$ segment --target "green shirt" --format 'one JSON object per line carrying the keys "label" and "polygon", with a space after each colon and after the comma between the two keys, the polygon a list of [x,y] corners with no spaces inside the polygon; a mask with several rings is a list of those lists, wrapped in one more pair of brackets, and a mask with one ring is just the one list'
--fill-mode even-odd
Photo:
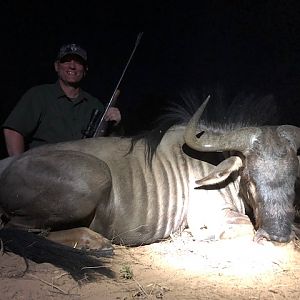
{"label": "green shirt", "polygon": [[26,142],[30,148],[48,143],[54,143],[79,139],[82,137],[82,132],[87,128],[93,109],[98,109],[103,112],[104,108],[103,104],[96,98],[81,89],[79,96],[71,101],[64,93],[57,81],[55,84],[46,84],[34,87],[28,90],[23,96],[2,126],[4,128],[9,128],[19,132],[25,137]]}

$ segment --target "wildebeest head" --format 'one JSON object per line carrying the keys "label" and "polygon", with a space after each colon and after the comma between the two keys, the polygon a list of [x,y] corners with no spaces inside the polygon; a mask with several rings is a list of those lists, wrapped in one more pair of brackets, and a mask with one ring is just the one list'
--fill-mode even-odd
{"label": "wildebeest head", "polygon": [[205,107],[209,99],[207,99],[188,123],[185,134],[185,141],[187,145],[197,151],[210,152],[221,152],[229,151],[233,155],[223,161],[207,176],[195,182],[201,186],[219,183],[230,177],[228,176],[236,171],[240,177],[240,194],[250,206],[253,210],[256,230],[255,240],[258,241],[264,238],[268,240],[280,242],[287,242],[291,240],[293,236],[292,228],[295,212],[294,206],[295,190],[295,184],[297,176],[299,164],[297,156],[297,150],[300,146],[300,128],[290,125],[274,126],[248,127],[236,129],[223,134],[219,133],[203,132],[198,134],[198,122]]}

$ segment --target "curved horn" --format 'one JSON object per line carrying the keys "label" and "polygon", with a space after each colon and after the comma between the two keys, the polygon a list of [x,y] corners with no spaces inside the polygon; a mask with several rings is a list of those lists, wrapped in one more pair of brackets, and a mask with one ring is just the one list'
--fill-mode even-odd
{"label": "curved horn", "polygon": [[204,102],[197,111],[191,119],[187,125],[184,136],[185,142],[191,148],[198,151],[213,152],[217,151],[218,152],[233,150],[239,151],[244,153],[250,148],[253,143],[261,133],[261,129],[256,127],[248,127],[242,128],[235,130],[222,134],[221,133],[203,132],[200,138],[197,137],[197,125],[210,97],[209,95]]}
{"label": "curved horn", "polygon": [[277,128],[277,132],[281,135],[288,135],[290,141],[291,140],[295,145],[296,149],[299,149],[300,147],[300,128],[292,125],[282,125]]}
{"label": "curved horn", "polygon": [[185,130],[184,139],[185,139],[185,143],[192,148],[195,148],[191,145],[196,145],[198,141],[198,139],[196,135],[197,133],[197,125],[210,98],[210,95],[208,95],[204,102],[202,104],[190,120]]}

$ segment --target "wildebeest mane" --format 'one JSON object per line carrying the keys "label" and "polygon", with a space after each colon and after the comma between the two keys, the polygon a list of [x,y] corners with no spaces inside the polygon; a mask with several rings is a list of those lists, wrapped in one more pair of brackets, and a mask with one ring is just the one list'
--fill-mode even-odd
{"label": "wildebeest mane", "polygon": [[[211,94],[211,100],[204,112],[199,125],[199,131],[225,132],[242,127],[253,126],[273,125],[278,123],[279,117],[277,106],[273,95],[261,96],[257,96],[254,94],[247,94],[241,93],[234,97],[232,101],[228,100],[220,90],[215,91],[217,92]],[[182,95],[180,103],[174,102],[167,105],[165,109],[165,113],[157,118],[153,129],[142,133],[132,137],[132,145],[130,151],[139,140],[143,139],[146,145],[145,160],[150,164],[158,146],[165,133],[173,126],[178,125],[186,125],[193,115],[205,99],[207,95],[200,97],[194,92],[189,92]]]}

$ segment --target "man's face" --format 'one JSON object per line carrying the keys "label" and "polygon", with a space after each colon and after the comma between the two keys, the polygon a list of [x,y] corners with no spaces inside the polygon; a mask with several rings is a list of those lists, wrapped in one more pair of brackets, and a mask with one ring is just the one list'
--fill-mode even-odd
{"label": "man's face", "polygon": [[83,61],[76,55],[67,55],[60,60],[55,62],[55,69],[58,75],[59,79],[68,85],[75,85],[79,83],[83,78],[85,75],[86,71],[86,67],[84,61]]}

